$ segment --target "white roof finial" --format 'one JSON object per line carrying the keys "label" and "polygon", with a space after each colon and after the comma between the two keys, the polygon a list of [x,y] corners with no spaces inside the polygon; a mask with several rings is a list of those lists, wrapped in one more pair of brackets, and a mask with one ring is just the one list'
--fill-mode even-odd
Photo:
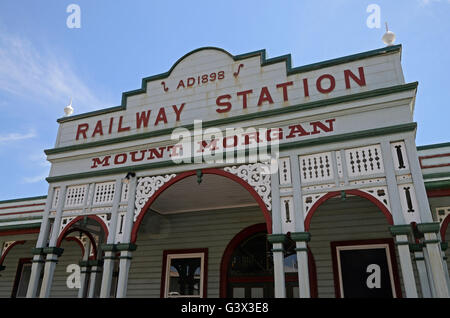
{"label": "white roof finial", "polygon": [[385,22],[386,29],[386,33],[383,35],[382,40],[387,46],[392,46],[395,40],[395,34],[393,32],[389,31],[387,22]]}
{"label": "white roof finial", "polygon": [[65,116],[70,116],[73,112],[72,101],[72,97],[70,100],[70,104],[65,107],[64,110]]}

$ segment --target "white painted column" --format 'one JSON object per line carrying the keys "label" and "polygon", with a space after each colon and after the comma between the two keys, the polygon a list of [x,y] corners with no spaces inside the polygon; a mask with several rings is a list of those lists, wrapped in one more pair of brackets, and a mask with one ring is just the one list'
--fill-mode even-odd
{"label": "white painted column", "polygon": [[96,289],[97,285],[97,281],[102,269],[100,262],[101,261],[96,261],[92,264],[90,273],[89,286],[87,297],[88,298],[94,298],[95,296]]}
{"label": "white painted column", "polygon": [[422,244],[411,244],[410,247],[411,249],[414,253],[414,257],[416,264],[417,269],[423,298],[432,298],[431,288],[429,283],[427,270],[423,251]]}
{"label": "white painted column", "polygon": [[431,297],[434,298],[436,297],[436,289],[435,289],[433,277],[432,272],[431,265],[427,251],[425,246],[423,246],[423,253],[425,266],[427,274],[428,282],[430,289]]}
{"label": "white painted column", "polygon": [[411,231],[411,225],[397,225],[389,227],[391,232],[395,237],[397,249],[400,261],[401,270],[405,292],[407,298],[418,298],[417,289],[414,274],[410,253],[409,246],[408,236]]}
{"label": "white painted column", "polygon": [[136,190],[137,178],[135,175],[130,178],[129,182],[128,195],[128,203],[123,232],[123,240],[124,244],[118,244],[118,250],[121,250],[118,282],[116,298],[122,298],[126,297],[127,290],[127,286],[129,270],[131,263],[132,255],[132,251],[136,250],[136,245],[129,243],[131,238],[131,234],[134,224],[135,202]]}
{"label": "white painted column", "polygon": [[296,252],[298,267],[299,295],[300,298],[311,298],[310,289],[310,283],[308,259],[307,247],[307,243],[310,239],[310,233],[304,232],[304,215],[302,199],[302,192],[300,176],[300,172],[298,154],[292,154],[290,157],[292,176],[293,196],[296,232],[291,234],[291,239],[296,242]]}
{"label": "white painted column", "polygon": [[103,268],[103,272],[101,285],[100,298],[109,298],[111,293],[112,277],[114,269],[115,258],[116,250],[115,246],[113,244],[107,245],[101,246],[105,254],[103,258],[104,262]]}
{"label": "white painted column", "polygon": [[53,201],[54,189],[52,185],[49,185],[46,203],[44,210],[41,226],[37,241],[36,246],[33,250],[33,256],[31,272],[26,297],[29,298],[35,298],[37,295],[37,291],[39,283],[41,273],[43,268],[44,260],[44,255],[42,254],[42,250],[45,246],[49,236],[50,229],[49,218],[49,214]]}
{"label": "white painted column", "polygon": [[91,242],[88,242],[87,246],[84,253],[83,258],[79,265],[80,265],[80,287],[78,293],[78,298],[84,298],[86,294],[87,284],[87,278],[89,275],[89,263],[88,263],[91,246]]}
{"label": "white painted column", "polygon": [[385,172],[389,198],[389,202],[391,207],[391,212],[393,219],[394,225],[398,225],[405,224],[400,198],[397,181],[395,173],[394,162],[392,157],[391,146],[390,141],[382,141],[381,144],[383,159],[384,168]]}
{"label": "white painted column", "polygon": [[299,298],[311,298],[310,289],[309,265],[308,262],[308,250],[307,243],[310,239],[310,233],[306,232],[299,232],[297,233],[291,233],[291,237],[296,243],[296,251],[298,262],[298,268],[299,290]]}
{"label": "white painted column", "polygon": [[284,254],[283,243],[286,239],[285,234],[280,234],[282,231],[280,205],[279,174],[279,170],[271,175],[271,186],[272,208],[272,234],[267,236],[268,241],[273,244],[272,254],[273,252],[274,274],[274,284],[275,298],[285,298],[286,294],[284,266]]}
{"label": "white painted column", "polygon": [[417,226],[420,232],[424,233],[424,242],[428,256],[430,264],[433,281],[437,298],[448,298],[450,295],[446,277],[443,264],[441,250],[440,241],[437,235],[439,232],[439,222],[433,223],[426,223],[418,224]]}
{"label": "white painted column", "polygon": [[408,160],[412,178],[416,195],[417,202],[419,207],[419,211],[420,217],[422,223],[433,222],[432,216],[423,178],[422,171],[420,167],[419,158],[416,145],[415,146],[414,135],[411,135],[411,137],[405,139],[405,143]]}
{"label": "white painted column", "polygon": [[111,293],[112,276],[113,274],[115,259],[116,249],[115,244],[115,239],[119,212],[118,212],[121,199],[122,191],[122,179],[117,177],[115,184],[115,191],[112,208],[109,234],[107,240],[107,244],[103,245],[102,249],[105,253],[104,259],[102,280],[101,285],[100,298],[109,298]]}
{"label": "white painted column", "polygon": [[59,257],[62,253],[63,249],[56,247],[56,243],[59,235],[61,222],[66,195],[67,184],[63,184],[60,188],[59,193],[59,198],[56,210],[56,215],[53,223],[52,230],[49,242],[49,247],[42,250],[47,254],[46,262],[44,268],[44,274],[40,294],[40,298],[47,298],[49,297],[54,274],[54,271]]}
{"label": "white painted column", "polygon": [[[132,253],[137,247],[132,243],[124,245],[125,250],[122,250],[120,255],[118,283],[117,286],[117,291],[116,298],[122,298],[126,297],[128,282],[128,278],[129,270],[131,265]],[[118,248],[122,248],[119,245]]]}
{"label": "white painted column", "polygon": [[275,298],[286,298],[285,272],[284,271],[284,252],[283,243],[286,238],[284,234],[275,234],[268,236],[269,242],[273,244],[272,254],[273,252],[274,275],[274,284]]}

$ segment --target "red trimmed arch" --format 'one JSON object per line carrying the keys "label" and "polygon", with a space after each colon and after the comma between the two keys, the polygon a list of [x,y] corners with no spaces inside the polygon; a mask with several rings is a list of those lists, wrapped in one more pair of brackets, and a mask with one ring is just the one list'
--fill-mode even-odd
{"label": "red trimmed arch", "polygon": [[0,265],[2,265],[7,255],[13,247],[20,244],[21,245],[25,244],[27,242],[24,240],[20,240],[22,241],[16,241],[9,246],[8,247],[5,251],[1,256],[0,261]]}
{"label": "red trimmed arch", "polygon": [[80,231],[87,235],[93,244],[93,246],[95,245],[95,241],[92,236],[89,232],[78,228],[71,229],[72,224],[73,225],[85,217],[89,218],[99,223],[103,230],[106,238],[108,237],[108,229],[106,225],[103,220],[99,217],[95,215],[83,215],[77,217],[67,224],[63,231],[59,234],[56,245],[58,247],[60,246],[62,241],[68,234],[73,232],[76,231]]}
{"label": "red trimmed arch", "polygon": [[[393,226],[393,220],[392,215],[388,209],[377,199],[373,196],[365,192],[358,190],[355,189],[351,190],[345,190],[345,194],[354,195],[367,199],[373,203],[379,208],[386,218],[389,224]],[[341,191],[335,191],[328,193],[322,197],[316,202],[314,204],[311,208],[305,220],[305,231],[309,231],[311,220],[314,214],[320,205],[321,205],[329,199],[341,195]]]}
{"label": "red trimmed arch", "polygon": [[[233,254],[236,249],[244,240],[252,235],[257,233],[266,231],[266,226],[264,223],[252,225],[242,230],[237,234],[231,240],[226,247],[221,260],[220,271],[220,279],[219,292],[220,298],[227,298],[228,278],[228,273],[230,261]],[[311,298],[317,298],[318,296],[317,277],[315,260],[313,255],[310,249],[308,247],[308,270],[310,286],[310,292]]]}
{"label": "red trimmed arch", "polygon": [[91,233],[83,229],[79,228],[72,228],[67,231],[61,239],[61,242],[57,241],[57,248],[58,246],[59,248],[62,243],[63,238],[64,239],[68,241],[73,241],[79,245],[82,251],[82,255],[84,256],[85,251],[84,247],[82,243],[78,238],[74,237],[66,237],[70,234],[74,232],[80,232],[86,235],[90,241],[91,243],[94,256],[93,258],[96,259],[97,255],[97,246],[94,238]]}
{"label": "red trimmed arch", "polygon": [[440,231],[442,242],[445,242],[445,237],[448,226],[450,222],[450,214],[445,217],[445,218],[442,222],[441,226]]}
{"label": "red trimmed arch", "polygon": [[[203,169],[200,171],[204,174],[211,174],[218,175],[232,180],[244,187],[252,196],[258,204],[264,216],[266,223],[266,229],[269,234],[273,233],[272,232],[272,222],[271,215],[264,202],[257,192],[246,182],[244,180],[233,174],[223,170],[214,168],[207,169]],[[158,189],[148,200],[141,210],[133,226],[133,229],[131,235],[131,242],[135,243],[137,239],[137,233],[144,216],[147,212],[149,208],[153,203],[159,196],[163,192],[168,188],[174,184],[188,177],[196,175],[197,171],[193,169],[193,171],[184,172],[171,179]]]}
{"label": "red trimmed arch", "polygon": [[232,255],[235,250],[244,239],[256,233],[262,232],[266,230],[266,224],[262,223],[260,224],[256,224],[248,227],[244,229],[234,236],[232,240],[228,244],[222,257],[220,268],[220,298],[224,298],[227,296],[228,272],[228,268]]}

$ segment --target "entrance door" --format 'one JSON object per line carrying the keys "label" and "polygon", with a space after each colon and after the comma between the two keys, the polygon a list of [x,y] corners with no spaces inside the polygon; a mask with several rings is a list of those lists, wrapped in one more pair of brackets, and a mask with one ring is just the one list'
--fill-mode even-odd
{"label": "entrance door", "polygon": [[[227,292],[226,297],[233,298],[274,298],[274,274],[272,252],[271,253],[272,246],[267,240],[267,233],[263,230],[244,237],[234,249],[229,260],[227,275]],[[287,297],[298,297],[298,287],[297,262],[295,253],[291,246],[285,246],[286,254],[285,258],[286,288],[286,293]]]}
{"label": "entrance door", "polygon": [[231,298],[274,298],[274,289],[273,282],[247,282],[249,283],[241,282],[241,283],[238,282],[234,283],[229,283],[229,294]]}

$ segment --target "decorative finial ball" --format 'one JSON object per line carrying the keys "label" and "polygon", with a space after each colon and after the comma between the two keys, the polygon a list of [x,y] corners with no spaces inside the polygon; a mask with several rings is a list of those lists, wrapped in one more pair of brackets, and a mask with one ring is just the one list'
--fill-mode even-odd
{"label": "decorative finial ball", "polygon": [[72,100],[71,101],[69,105],[68,105],[64,108],[65,116],[69,116],[73,113]]}
{"label": "decorative finial ball", "polygon": [[392,46],[395,41],[395,34],[393,32],[389,31],[388,31],[383,35],[382,40],[387,46]]}

